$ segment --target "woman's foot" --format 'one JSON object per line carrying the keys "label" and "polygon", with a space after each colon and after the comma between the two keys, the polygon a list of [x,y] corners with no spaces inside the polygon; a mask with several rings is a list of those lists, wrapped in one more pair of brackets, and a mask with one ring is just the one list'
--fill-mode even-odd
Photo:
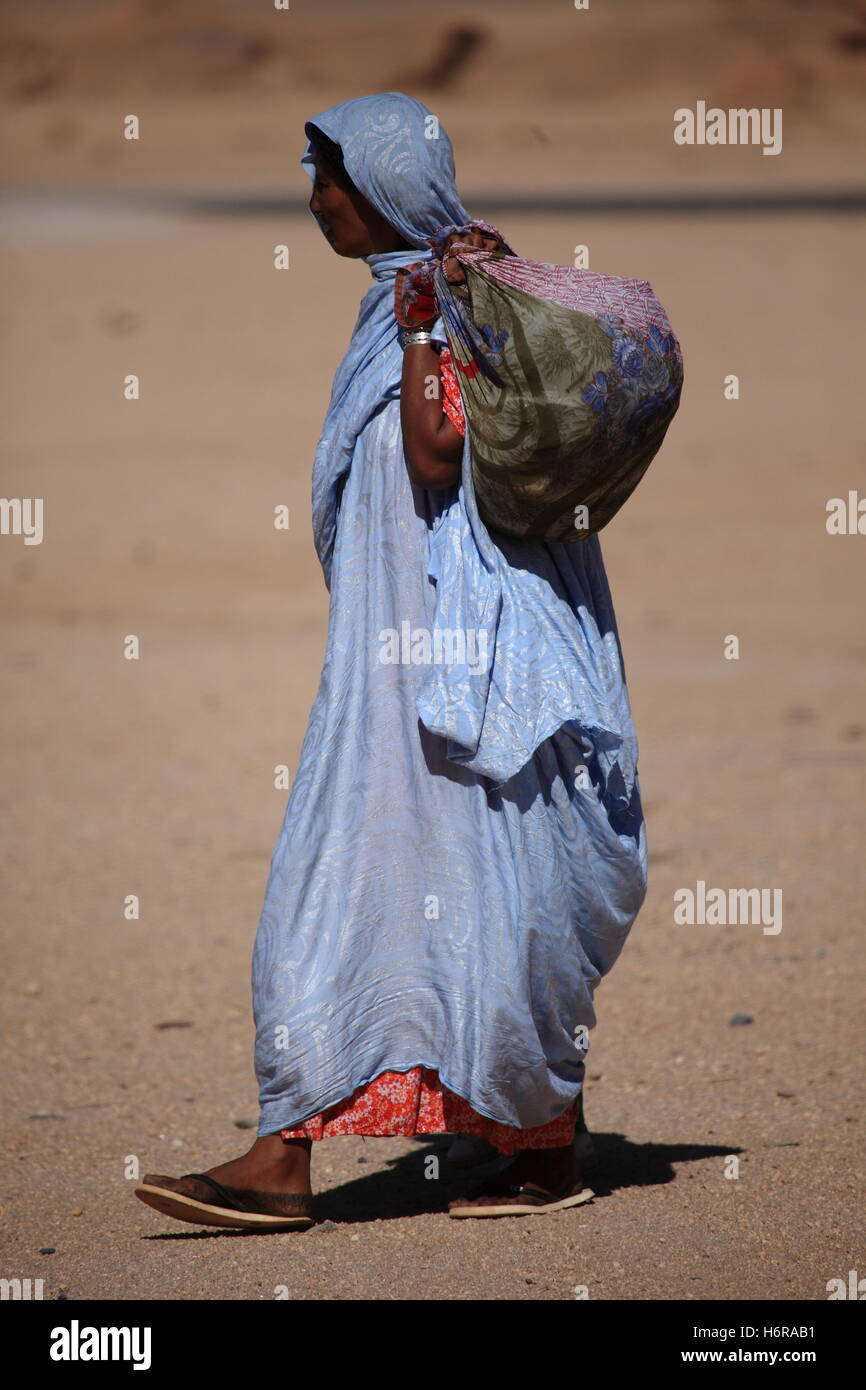
{"label": "woman's foot", "polygon": [[311,1193],[311,1140],[282,1140],[278,1134],[257,1138],[250,1149],[240,1157],[206,1170],[207,1175],[232,1188],[278,1193]]}
{"label": "woman's foot", "polygon": [[253,1229],[290,1229],[304,1227],[312,1223],[312,1201],[310,1177],[311,1140],[281,1140],[278,1134],[258,1138],[244,1156],[199,1173],[174,1178],[157,1174],[147,1174],[135,1190],[137,1198],[166,1215],[195,1224],[220,1225]]}
{"label": "woman's foot", "polygon": [[458,1198],[449,1203],[449,1215],[456,1216],[524,1215],[544,1210],[558,1210],[590,1200],[594,1194],[583,1186],[582,1175],[575,1157],[573,1144],[554,1149],[523,1150],[511,1165],[495,1178],[487,1181],[473,1195]]}

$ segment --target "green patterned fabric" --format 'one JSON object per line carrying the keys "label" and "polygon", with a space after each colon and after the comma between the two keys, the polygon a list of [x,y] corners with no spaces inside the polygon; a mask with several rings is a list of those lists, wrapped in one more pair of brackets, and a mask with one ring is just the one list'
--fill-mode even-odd
{"label": "green patterned fabric", "polygon": [[516,257],[468,250],[456,252],[467,281],[462,291],[448,284],[441,269],[435,275],[436,292],[459,381],[469,429],[474,485],[480,514],[487,527],[513,537],[575,542],[604,528],[630,495],[658,450],[679,401],[683,373],[681,351],[664,312],[648,283],[522,260]]}

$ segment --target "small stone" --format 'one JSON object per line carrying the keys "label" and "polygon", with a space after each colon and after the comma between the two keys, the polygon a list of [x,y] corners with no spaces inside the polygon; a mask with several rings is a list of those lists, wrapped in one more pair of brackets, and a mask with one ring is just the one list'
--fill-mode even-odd
{"label": "small stone", "polygon": [[753,1016],[743,1013],[737,1012],[729,1021],[729,1026],[745,1026],[753,1023]]}
{"label": "small stone", "polygon": [[796,1093],[790,1091],[786,1091],[778,1090],[776,1093],[777,1097],[786,1098],[794,1098]]}
{"label": "small stone", "polygon": [[71,1211],[70,1215],[75,1218],[81,1217],[83,1214],[83,1209],[77,1208]]}
{"label": "small stone", "polygon": [[366,1164],[370,1161],[365,1157],[358,1157],[356,1161],[358,1165],[359,1164]]}
{"label": "small stone", "polygon": [[42,1255],[49,1255],[57,1252],[55,1247],[41,1247],[39,1253]]}
{"label": "small stone", "polygon": [[33,1112],[28,1117],[29,1119],[38,1120],[65,1120],[66,1116],[60,1113],[44,1112]]}
{"label": "small stone", "polygon": [[171,1140],[171,1147],[177,1149],[185,1147],[184,1141],[176,1138]]}
{"label": "small stone", "polygon": [[37,996],[41,991],[41,984],[37,981],[29,981],[24,988],[24,993],[29,996]]}
{"label": "small stone", "polygon": [[234,1126],[243,1130],[252,1129],[256,1128],[257,1123],[255,1120],[246,1118],[235,1118],[233,1121]]}
{"label": "small stone", "polygon": [[319,1223],[313,1228],[313,1232],[322,1232],[336,1229],[336,1223],[328,1219]]}

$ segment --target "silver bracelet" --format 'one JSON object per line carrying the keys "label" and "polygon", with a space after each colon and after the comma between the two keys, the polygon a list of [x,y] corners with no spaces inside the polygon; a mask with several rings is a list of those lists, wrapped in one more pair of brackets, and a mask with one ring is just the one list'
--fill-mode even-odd
{"label": "silver bracelet", "polygon": [[429,345],[432,341],[432,335],[430,331],[422,330],[409,330],[401,327],[399,335],[400,347],[405,350],[408,345],[420,344]]}

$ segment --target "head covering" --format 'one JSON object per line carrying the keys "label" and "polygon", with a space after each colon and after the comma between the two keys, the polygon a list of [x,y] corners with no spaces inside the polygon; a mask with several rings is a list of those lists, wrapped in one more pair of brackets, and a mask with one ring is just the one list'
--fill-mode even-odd
{"label": "head covering", "polygon": [[[469,218],[457,195],[452,144],[437,118],[418,100],[396,91],[354,99],[327,110],[305,124],[308,140],[318,130],[341,147],[344,166],[350,179],[375,209],[403,236],[410,246],[430,252],[428,239],[445,224],[466,222]],[[311,143],[300,161],[313,179],[316,170]]]}
{"label": "head covering", "polygon": [[[316,167],[309,138],[317,130],[340,146],[347,175],[366,198],[415,249],[372,254],[363,258],[374,278],[374,285],[363,298],[348,350],[335,375],[331,399],[313,467],[313,525],[316,547],[328,587],[341,484],[350,467],[356,438],[385,402],[399,397],[402,361],[394,315],[394,284],[398,268],[431,258],[430,238],[445,225],[469,221],[454,184],[454,163],[451,142],[435,116],[421,102],[398,92],[359,97],[321,113],[305,123],[308,142],[300,163],[313,180]],[[434,336],[444,343],[445,333],[439,323]]]}

